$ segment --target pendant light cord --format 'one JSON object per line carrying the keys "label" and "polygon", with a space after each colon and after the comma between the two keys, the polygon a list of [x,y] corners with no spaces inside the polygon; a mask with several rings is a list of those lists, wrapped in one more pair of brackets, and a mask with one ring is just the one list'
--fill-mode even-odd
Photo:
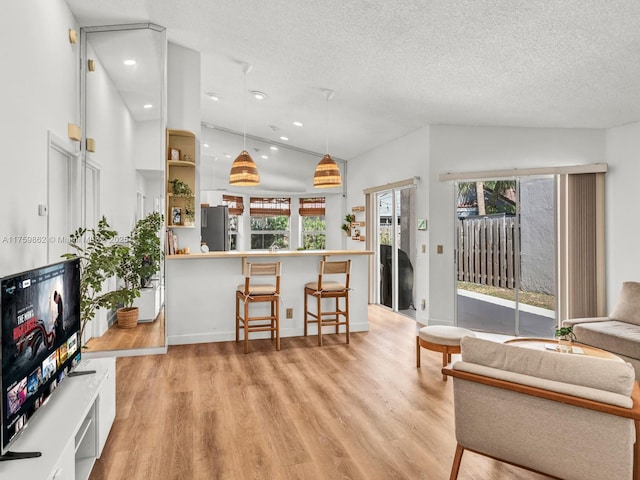
{"label": "pendant light cord", "polygon": [[247,68],[249,68],[245,66],[244,70],[243,83],[243,150],[246,150],[246,86]]}
{"label": "pendant light cord", "polygon": [[329,154],[329,95],[327,92],[326,101],[326,154]]}

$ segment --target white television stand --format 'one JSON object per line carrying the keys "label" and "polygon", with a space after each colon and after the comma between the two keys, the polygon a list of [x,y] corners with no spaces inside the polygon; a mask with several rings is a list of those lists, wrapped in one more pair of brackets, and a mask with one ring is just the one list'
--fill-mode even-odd
{"label": "white television stand", "polygon": [[115,358],[81,360],[78,370],[96,370],[95,374],[83,375],[65,378],[48,400],[34,416],[9,450],[14,452],[35,451],[43,453],[40,457],[14,460],[0,462],[0,479],[72,480],[87,480],[95,461],[100,456],[115,417],[116,406],[115,391]]}

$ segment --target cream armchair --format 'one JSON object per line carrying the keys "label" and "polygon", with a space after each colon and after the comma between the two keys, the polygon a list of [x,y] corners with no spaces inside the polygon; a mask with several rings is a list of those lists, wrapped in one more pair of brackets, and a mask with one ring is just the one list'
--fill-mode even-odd
{"label": "cream armchair", "polygon": [[454,458],[450,479],[456,480],[464,451],[468,450],[534,471],[566,480],[639,479],[637,432],[640,432],[640,392],[632,365],[620,361],[529,349],[466,336],[461,343],[462,360],[442,372],[453,377],[457,447]]}

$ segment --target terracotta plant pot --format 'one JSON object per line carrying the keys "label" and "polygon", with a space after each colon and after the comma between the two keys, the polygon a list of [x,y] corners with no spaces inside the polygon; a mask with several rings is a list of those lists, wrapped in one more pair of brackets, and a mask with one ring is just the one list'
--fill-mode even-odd
{"label": "terracotta plant pot", "polygon": [[118,309],[116,312],[117,316],[118,328],[134,328],[137,326],[137,322],[139,315],[139,307],[125,307]]}

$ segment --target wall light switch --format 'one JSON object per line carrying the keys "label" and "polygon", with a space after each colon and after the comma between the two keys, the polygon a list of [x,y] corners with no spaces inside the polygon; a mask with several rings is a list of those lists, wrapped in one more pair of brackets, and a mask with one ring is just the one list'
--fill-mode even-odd
{"label": "wall light switch", "polygon": [[437,245],[437,254],[443,254],[443,245]]}
{"label": "wall light switch", "polygon": [[39,204],[38,207],[38,215],[41,216],[47,216],[48,214],[48,206],[45,204]]}
{"label": "wall light switch", "polygon": [[426,246],[427,245],[423,244],[421,246],[421,251],[423,254],[426,253]]}

